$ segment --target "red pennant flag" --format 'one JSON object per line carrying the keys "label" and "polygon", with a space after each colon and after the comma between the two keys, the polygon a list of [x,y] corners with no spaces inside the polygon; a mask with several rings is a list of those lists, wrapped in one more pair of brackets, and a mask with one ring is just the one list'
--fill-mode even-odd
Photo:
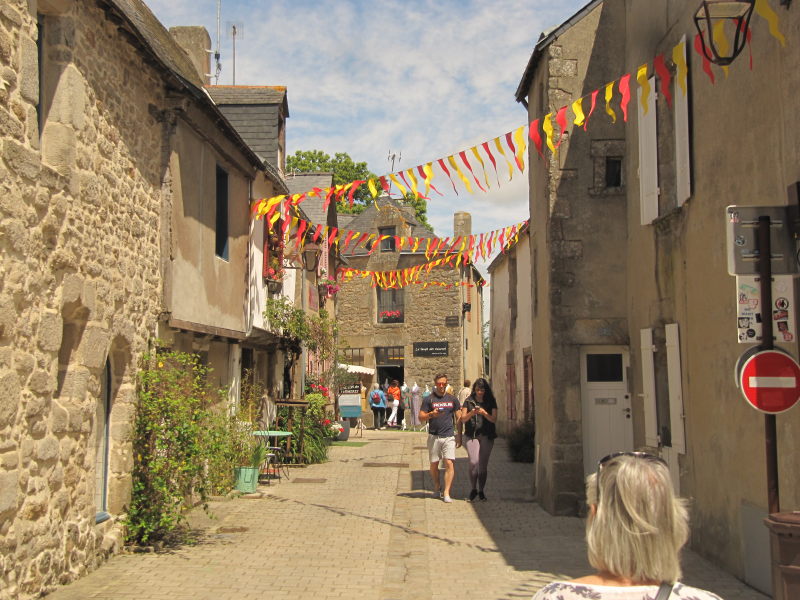
{"label": "red pennant flag", "polygon": [[437,162],[448,177],[455,192],[458,196],[458,192],[448,169],[445,165],[443,161],[444,160],[440,158]]}
{"label": "red pennant flag", "polygon": [[347,235],[345,239],[344,245],[342,249],[342,253],[344,253],[349,245],[353,237],[356,232],[350,230]]}
{"label": "red pennant flag", "polygon": [[411,191],[412,187],[405,178],[404,171],[403,172],[402,170],[397,173],[401,178],[406,186],[407,189]]}
{"label": "red pennant flag", "polygon": [[560,128],[559,140],[556,144],[556,148],[558,148],[562,142],[566,133],[567,125],[567,117],[566,119],[567,106],[563,106],[557,113],[556,118],[556,122]]}
{"label": "red pennant flag", "polygon": [[322,229],[322,224],[318,224],[315,231],[313,235],[312,242],[316,243],[321,233]]}
{"label": "red pennant flag", "polygon": [[482,146],[485,152],[488,156],[492,164],[496,174],[498,186],[499,186],[499,178],[496,161],[489,147],[488,142],[483,142]]}
{"label": "red pennant flag", "polygon": [[286,216],[285,217],[282,226],[282,234],[285,236],[286,233],[290,224],[291,219],[289,217],[289,212],[288,214],[289,207],[289,203],[288,200],[285,209]]}
{"label": "red pennant flag", "polygon": [[543,146],[543,142],[541,136],[539,132],[539,118],[530,123],[529,128],[529,137],[533,142],[538,153],[541,158],[544,158],[542,150]]}
{"label": "red pennant flag", "polygon": [[672,98],[670,90],[671,75],[665,63],[665,60],[663,54],[658,54],[654,60],[654,69],[661,82],[660,89],[670,109],[672,105]]}
{"label": "red pennant flag", "polygon": [[595,110],[596,102],[599,91],[599,89],[592,91],[591,98],[591,103],[589,112],[586,116],[584,123],[584,129],[586,132],[587,128],[589,119],[594,111]]}
{"label": "red pennant flag", "polygon": [[307,226],[307,222],[304,220],[300,220],[299,223],[298,229],[296,233],[296,239],[295,248],[299,248],[300,245],[303,239],[303,234]]}
{"label": "red pennant flag", "polygon": [[351,251],[351,255],[354,253],[357,248],[369,235],[368,233],[362,233],[362,234],[357,241],[353,246],[353,248]]}
{"label": "red pennant flag", "polygon": [[386,176],[381,176],[379,179],[380,182],[383,190],[388,194],[390,189],[389,185],[385,177]]}
{"label": "red pennant flag", "polygon": [[711,68],[711,64],[708,58],[707,58],[703,49],[704,37],[699,33],[695,35],[694,44],[694,50],[701,56],[702,62],[702,68],[709,78],[713,86],[715,82],[715,77]]}
{"label": "red pennant flag", "polygon": [[328,242],[328,246],[330,249],[336,240],[338,231],[338,228],[334,227],[329,231]]}
{"label": "red pennant flag", "polygon": [[348,199],[349,205],[352,209],[354,202],[354,195],[359,186],[367,182],[363,180],[357,180],[353,182],[348,194]]}
{"label": "red pennant flag", "polygon": [[462,238],[461,236],[460,236],[455,239],[453,243],[450,247],[446,252],[446,254],[451,254],[457,245],[461,242]]}
{"label": "red pennant flag", "polygon": [[486,193],[486,190],[481,184],[477,177],[476,177],[470,164],[467,159],[465,151],[460,151],[459,156],[464,164],[467,168],[472,176],[475,182],[482,191]]}
{"label": "red pennant flag", "polygon": [[620,78],[618,86],[621,94],[621,98],[620,107],[623,113],[623,119],[626,123],[628,119],[628,106],[630,99],[630,74],[625,74]]}
{"label": "red pennant flag", "polygon": [[519,169],[522,170],[524,165],[521,165],[519,160],[516,156],[516,151],[515,146],[512,139],[512,132],[508,132],[505,136],[506,141],[507,145],[511,151],[513,157],[515,157],[515,161]]}

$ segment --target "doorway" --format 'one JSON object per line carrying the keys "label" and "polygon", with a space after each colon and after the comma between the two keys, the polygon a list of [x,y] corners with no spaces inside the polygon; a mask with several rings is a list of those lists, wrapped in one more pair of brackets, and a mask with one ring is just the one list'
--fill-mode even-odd
{"label": "doorway", "polygon": [[583,346],[580,354],[581,372],[582,425],[584,472],[585,476],[594,471],[598,461],[604,456],[617,451],[631,451],[633,447],[633,433],[631,407],[631,396],[628,387],[629,351],[627,347],[619,346]]}
{"label": "doorway", "polygon": [[404,350],[403,346],[393,346],[389,347],[375,347],[376,367],[376,380],[383,388],[384,382],[390,382],[395,379],[402,385],[404,382]]}

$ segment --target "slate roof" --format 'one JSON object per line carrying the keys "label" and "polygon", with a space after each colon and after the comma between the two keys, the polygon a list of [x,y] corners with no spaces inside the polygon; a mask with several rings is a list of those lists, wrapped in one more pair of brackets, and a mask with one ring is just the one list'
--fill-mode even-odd
{"label": "slate roof", "polygon": [[[329,172],[312,172],[310,173],[301,173],[291,174],[286,177],[286,183],[290,194],[306,192],[316,187],[323,189],[328,188],[332,186],[333,174]],[[307,216],[309,221],[316,224],[327,224],[327,215],[323,210],[324,198],[318,198],[314,197],[307,198],[299,205]]]}
{"label": "slate roof", "polygon": [[285,192],[285,184],[274,168],[264,163],[227,120],[203,88],[204,82],[186,53],[169,32],[141,0],[97,0],[98,4],[130,44],[144,54],[147,62],[153,64],[165,77],[167,86],[189,94],[207,111],[218,119],[222,133],[236,143],[253,166],[264,170],[280,192]]}
{"label": "slate roof", "polygon": [[[381,196],[376,200],[380,207],[391,206],[402,212],[404,219],[410,225],[411,230],[407,237],[434,238],[438,236],[417,221],[413,207],[402,205],[396,200],[385,196]],[[363,233],[377,233],[376,223],[377,211],[375,204],[370,204],[362,214],[356,215],[346,226],[340,222],[340,229],[344,229],[356,231]],[[352,253],[354,256],[365,255],[369,252],[365,247],[360,247]],[[416,253],[424,253],[424,248],[422,244]],[[409,251],[403,250],[404,255]]]}
{"label": "slate roof", "polygon": [[206,87],[214,100],[219,105],[281,105],[284,109],[284,116],[289,118],[287,95],[287,90],[285,86],[234,86],[214,85]]}

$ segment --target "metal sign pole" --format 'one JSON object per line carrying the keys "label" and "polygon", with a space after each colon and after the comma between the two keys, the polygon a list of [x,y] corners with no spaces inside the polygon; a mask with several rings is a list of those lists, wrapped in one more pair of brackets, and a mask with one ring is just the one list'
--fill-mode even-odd
{"label": "metal sign pole", "polygon": [[[761,215],[758,219],[758,269],[760,282],[762,339],[761,348],[765,350],[774,350],[773,333],[772,290],[771,242],[770,231],[770,217]],[[765,440],[768,502],[768,510],[770,514],[780,512],[779,493],[776,416],[768,413],[765,417]]]}

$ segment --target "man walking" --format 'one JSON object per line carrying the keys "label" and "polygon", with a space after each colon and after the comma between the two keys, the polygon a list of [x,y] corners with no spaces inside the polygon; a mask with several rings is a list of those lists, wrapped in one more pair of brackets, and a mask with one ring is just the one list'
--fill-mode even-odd
{"label": "man walking", "polygon": [[[430,470],[435,492],[441,496],[446,503],[452,502],[450,492],[454,476],[455,445],[454,428],[454,419],[460,409],[460,403],[456,397],[446,392],[448,377],[444,374],[439,374],[434,377],[434,390],[432,394],[423,400],[419,415],[420,421],[428,422],[428,440],[427,444],[430,462]],[[445,478],[443,491],[440,481],[439,466],[440,460],[445,460]]]}

